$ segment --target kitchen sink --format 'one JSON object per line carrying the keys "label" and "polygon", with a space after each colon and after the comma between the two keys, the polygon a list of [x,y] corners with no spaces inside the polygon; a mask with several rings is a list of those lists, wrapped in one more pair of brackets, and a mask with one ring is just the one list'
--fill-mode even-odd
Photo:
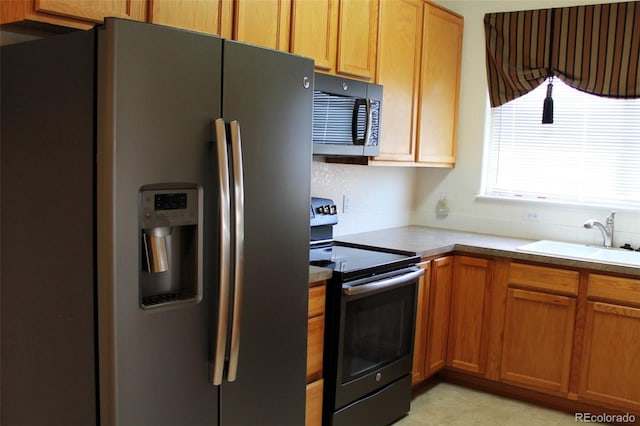
{"label": "kitchen sink", "polygon": [[516,248],[518,251],[535,254],[548,255],[579,260],[591,261],[595,261],[625,266],[629,266],[640,267],[640,252],[631,251],[617,248],[608,248],[601,246],[596,246],[571,243],[548,240],[542,240],[523,245]]}

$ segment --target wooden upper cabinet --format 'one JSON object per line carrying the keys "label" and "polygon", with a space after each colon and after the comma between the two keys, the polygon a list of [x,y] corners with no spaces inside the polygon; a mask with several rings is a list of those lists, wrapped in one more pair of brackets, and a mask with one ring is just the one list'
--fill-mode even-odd
{"label": "wooden upper cabinet", "polygon": [[417,154],[417,161],[434,166],[452,167],[455,163],[457,135],[463,25],[463,18],[434,5],[427,3],[425,7],[424,18],[423,46],[420,93],[420,112]]}
{"label": "wooden upper cabinet", "polygon": [[373,81],[375,77],[378,26],[379,0],[341,0],[338,19],[337,73]]}
{"label": "wooden upper cabinet", "polygon": [[455,165],[463,24],[462,17],[439,6],[422,0],[382,0],[380,12],[380,31],[378,53],[378,83],[384,85],[384,101],[382,115],[380,154],[372,164],[390,164],[414,166],[451,167]]}
{"label": "wooden upper cabinet", "polygon": [[298,0],[293,2],[291,22],[291,52],[300,55],[314,58],[316,70],[335,74],[335,67],[337,44],[337,32],[338,0]]}
{"label": "wooden upper cabinet", "polygon": [[414,162],[416,157],[416,139],[419,99],[419,82],[422,42],[423,0],[382,0],[380,12],[377,81],[383,85],[383,109],[381,117],[381,141],[380,154],[375,160],[405,161]]}
{"label": "wooden upper cabinet", "polygon": [[149,0],[149,22],[164,25],[186,29],[228,37],[231,37],[232,16],[233,12],[232,5],[232,0]]}
{"label": "wooden upper cabinet", "polygon": [[292,8],[290,52],[313,58],[318,71],[371,81],[375,78],[378,26],[379,0],[294,0]]}
{"label": "wooden upper cabinet", "polygon": [[2,13],[0,23],[6,23],[24,20],[32,20],[81,29],[87,29],[92,27],[97,23],[102,23],[105,17],[117,17],[141,21],[146,21],[147,0],[37,0],[29,1],[3,0]]}
{"label": "wooden upper cabinet", "polygon": [[277,50],[289,51],[289,45],[291,14],[291,0],[235,0],[235,19],[234,24],[233,39],[236,40]]}

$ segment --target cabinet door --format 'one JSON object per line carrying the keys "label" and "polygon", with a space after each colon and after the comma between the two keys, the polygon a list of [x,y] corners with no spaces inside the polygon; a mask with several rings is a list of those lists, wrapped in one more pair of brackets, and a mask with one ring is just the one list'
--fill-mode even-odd
{"label": "cabinet door", "polygon": [[233,38],[236,40],[277,50],[289,51],[290,20],[291,14],[291,0],[236,0],[235,5],[235,16],[234,33]]}
{"label": "cabinet door", "polygon": [[384,0],[381,2],[378,53],[377,83],[384,85],[384,110],[381,117],[381,139],[380,154],[375,160],[405,161],[414,162],[416,157],[416,138],[419,98],[419,84],[422,38],[423,0]]}
{"label": "cabinet door", "polygon": [[340,0],[338,28],[337,73],[352,76],[366,80],[373,80],[375,76],[378,24],[379,0]]}
{"label": "cabinet door", "polygon": [[579,397],[608,404],[626,409],[640,414],[640,309],[596,302],[587,302],[587,310],[584,345],[580,370]]}
{"label": "cabinet door", "polygon": [[450,331],[448,342],[447,365],[462,370],[473,373],[484,374],[486,369],[490,304],[491,278],[491,270],[492,262],[485,259],[462,256],[455,256],[451,300]]}
{"label": "cabinet door", "polygon": [[3,1],[0,23],[5,23],[27,19],[83,29],[91,28],[96,23],[102,23],[105,17],[116,17],[142,21],[146,21],[146,11],[147,5],[145,0],[103,0],[99,1],[91,0],[36,0],[30,1],[24,0],[22,1]]}
{"label": "cabinet door", "polygon": [[207,33],[218,35],[225,37],[230,37],[231,33],[232,15],[232,0],[199,0],[195,1],[175,0],[149,0],[149,22]]}
{"label": "cabinet door", "polygon": [[424,16],[423,49],[421,73],[420,110],[417,161],[435,166],[451,167],[455,164],[457,134],[463,22],[463,18],[426,2]]}
{"label": "cabinet door", "polygon": [[449,328],[449,322],[454,263],[453,256],[447,256],[433,261],[432,271],[431,275],[432,281],[428,312],[427,344],[424,368],[424,374],[425,378],[434,374],[445,367],[447,352],[447,343]]}
{"label": "cabinet door", "polygon": [[566,396],[568,392],[576,306],[576,298],[524,290],[509,288],[507,295],[507,304],[504,325],[504,335],[501,370],[501,379],[506,382]]}
{"label": "cabinet door", "polygon": [[412,384],[418,383],[425,379],[424,370],[424,365],[426,346],[429,305],[430,287],[431,281],[430,272],[431,268],[430,266],[431,262],[427,261],[419,264],[420,267],[425,270],[425,274],[419,279],[418,290],[418,295],[416,313],[416,324],[415,328],[412,376]]}
{"label": "cabinet door", "polygon": [[324,383],[322,379],[320,379],[306,385],[306,399],[305,422],[305,426],[321,426],[322,420],[323,387]]}
{"label": "cabinet door", "polygon": [[299,0],[293,2],[291,22],[291,53],[313,58],[315,62],[315,68],[319,71],[330,73],[335,73],[335,67],[337,43],[337,30],[338,0]]}

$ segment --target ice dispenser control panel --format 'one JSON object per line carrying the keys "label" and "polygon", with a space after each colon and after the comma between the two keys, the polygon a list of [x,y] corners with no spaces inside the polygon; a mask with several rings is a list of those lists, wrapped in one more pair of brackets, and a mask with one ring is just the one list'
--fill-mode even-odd
{"label": "ice dispenser control panel", "polygon": [[180,190],[172,189],[170,190],[148,190],[142,191],[141,209],[142,217],[142,223],[144,228],[150,228],[164,226],[176,226],[193,225],[197,224],[198,218],[198,191],[195,189],[186,189]]}

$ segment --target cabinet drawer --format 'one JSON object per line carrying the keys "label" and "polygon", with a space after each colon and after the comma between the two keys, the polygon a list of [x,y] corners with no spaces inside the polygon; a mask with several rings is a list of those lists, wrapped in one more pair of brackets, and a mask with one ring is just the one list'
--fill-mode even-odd
{"label": "cabinet drawer", "polygon": [[326,288],[325,284],[321,284],[323,285],[314,286],[309,289],[308,314],[309,318],[310,317],[316,316],[324,313],[325,303],[325,296]]}
{"label": "cabinet drawer", "polygon": [[590,274],[588,284],[588,296],[591,298],[599,298],[619,302],[623,304],[629,304],[640,305],[640,280],[635,279],[625,278],[596,274]]}
{"label": "cabinet drawer", "polygon": [[579,283],[579,272],[575,271],[517,263],[512,263],[510,267],[509,278],[509,284],[517,285],[529,288],[544,290],[549,290],[558,293],[570,295],[577,295]]}
{"label": "cabinet drawer", "polygon": [[324,333],[324,315],[320,315],[309,319],[308,322],[307,347],[307,382],[315,380],[322,376],[323,353]]}

